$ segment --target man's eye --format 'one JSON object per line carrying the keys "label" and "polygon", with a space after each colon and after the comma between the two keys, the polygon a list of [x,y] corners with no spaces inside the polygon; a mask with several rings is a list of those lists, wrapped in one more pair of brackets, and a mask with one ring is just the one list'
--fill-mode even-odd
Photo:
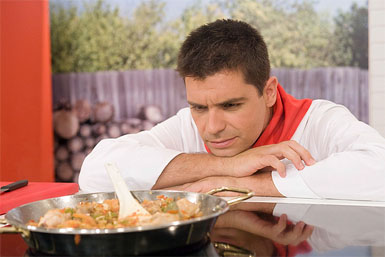
{"label": "man's eye", "polygon": [[203,106],[191,106],[190,108],[195,111],[201,112],[207,109],[207,107]]}
{"label": "man's eye", "polygon": [[238,103],[225,103],[227,104],[223,104],[223,108],[226,109],[233,109],[238,107],[242,104]]}

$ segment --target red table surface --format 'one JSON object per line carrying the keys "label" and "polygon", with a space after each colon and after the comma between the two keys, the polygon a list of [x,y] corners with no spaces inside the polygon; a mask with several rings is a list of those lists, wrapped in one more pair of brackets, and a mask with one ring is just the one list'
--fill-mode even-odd
{"label": "red table surface", "polygon": [[29,246],[25,243],[20,234],[0,234],[0,256],[8,257],[25,256],[25,254]]}
{"label": "red table surface", "polygon": [[[0,214],[3,214],[14,208],[27,203],[40,200],[68,195],[76,193],[79,191],[79,187],[77,183],[65,183],[43,182],[29,182],[27,186],[9,192],[1,193],[0,198]],[[13,182],[0,182],[0,186],[4,186]]]}

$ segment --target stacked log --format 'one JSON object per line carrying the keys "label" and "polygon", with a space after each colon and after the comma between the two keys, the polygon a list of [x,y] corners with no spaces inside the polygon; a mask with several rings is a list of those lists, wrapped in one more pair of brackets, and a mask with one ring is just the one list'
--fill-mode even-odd
{"label": "stacked log", "polygon": [[106,138],[115,138],[127,134],[137,133],[143,130],[148,130],[164,119],[159,107],[153,105],[142,107],[136,117],[131,117],[121,121],[116,121],[113,119],[114,115],[114,109],[111,103],[105,102],[98,103],[92,106],[87,100],[79,100],[72,106],[66,102],[57,107],[53,114],[53,124],[55,135],[55,166],[56,180],[60,182],[77,182],[80,170],[85,157],[90,153],[97,143]]}
{"label": "stacked log", "polygon": [[79,100],[75,103],[74,108],[74,110],[76,114],[77,117],[81,123],[84,122],[85,122],[90,119],[92,110],[91,107],[90,103],[86,100]]}
{"label": "stacked log", "polygon": [[76,115],[72,110],[67,110],[63,109],[55,112],[54,111],[53,118],[53,124],[54,130],[61,138],[65,139],[69,139],[76,135],[77,132],[79,128],[79,121]]}

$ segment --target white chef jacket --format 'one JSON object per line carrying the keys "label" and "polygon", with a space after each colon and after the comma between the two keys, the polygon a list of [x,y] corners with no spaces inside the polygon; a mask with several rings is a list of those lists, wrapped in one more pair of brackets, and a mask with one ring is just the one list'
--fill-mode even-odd
{"label": "white chef jacket", "polygon": [[[385,139],[376,131],[366,124],[357,120],[346,107],[324,100],[314,100],[299,125],[291,139],[296,141],[311,152],[317,163],[299,171],[289,162],[285,160],[287,176],[282,179],[276,171],[272,171],[272,179],[279,192],[287,197],[348,199],[385,201]],[[176,115],[157,125],[150,130],[134,134],[125,135],[115,139],[105,139],[99,142],[83,163],[79,177],[79,184],[82,191],[87,192],[99,192],[114,191],[113,186],[104,167],[105,162],[115,162],[119,168],[129,188],[133,190],[142,189],[150,189],[156,182],[163,170],[171,160],[181,153],[190,153],[207,152],[202,139],[192,118],[189,108],[183,108]],[[186,169],[179,172],[188,172]]]}

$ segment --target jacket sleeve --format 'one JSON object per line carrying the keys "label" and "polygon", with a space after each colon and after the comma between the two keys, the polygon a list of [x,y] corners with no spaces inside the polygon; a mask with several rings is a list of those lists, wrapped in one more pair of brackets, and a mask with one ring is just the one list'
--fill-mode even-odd
{"label": "jacket sleeve", "polygon": [[150,130],[134,134],[125,135],[115,139],[105,139],[99,142],[90,154],[86,158],[82,166],[79,177],[79,183],[80,189],[84,192],[105,192],[114,190],[109,177],[105,170],[104,165],[107,161],[116,163],[122,174],[127,184],[131,190],[144,189],[150,189],[156,183],[157,179],[170,161],[178,155],[183,152],[197,151],[200,147],[199,137],[195,126],[192,121],[189,109],[185,108],[178,112],[178,114],[159,124]]}
{"label": "jacket sleeve", "polygon": [[[315,165],[306,167],[302,171],[298,171],[292,166],[287,166],[288,180],[280,178],[277,173],[273,172],[273,180],[277,188],[284,196],[291,197],[326,198],[341,199],[372,200],[385,201],[385,139],[375,130],[366,124],[357,120],[345,107],[326,101],[315,103],[317,107],[312,109],[307,118],[299,128],[298,135],[292,137],[310,151],[317,161]],[[305,197],[301,192],[306,192]]]}

